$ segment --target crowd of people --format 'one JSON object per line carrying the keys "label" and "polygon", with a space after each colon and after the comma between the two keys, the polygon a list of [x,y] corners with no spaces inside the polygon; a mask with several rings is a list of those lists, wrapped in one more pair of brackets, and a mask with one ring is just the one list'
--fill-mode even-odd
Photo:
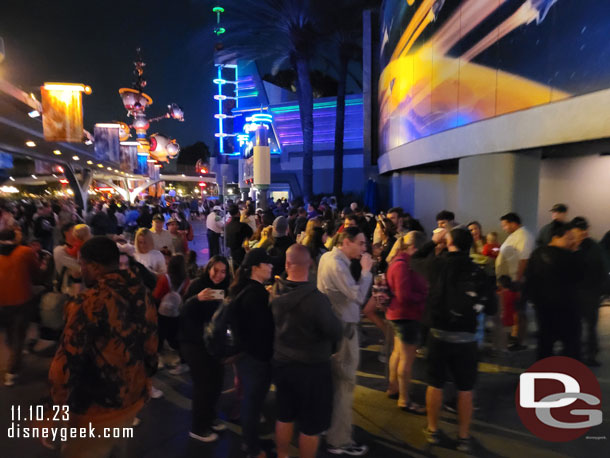
{"label": "crowd of people", "polygon": [[[555,354],[558,341],[563,354],[597,367],[598,340],[596,331],[601,297],[608,292],[608,261],[610,257],[610,231],[599,244],[588,236],[589,224],[584,217],[567,218],[568,208],[560,203],[551,208],[552,219],[535,239],[513,211],[498,218],[507,237],[500,245],[498,233],[486,233],[477,221],[459,225],[451,211],[443,210],[436,215],[437,227],[427,233],[418,220],[397,206],[374,216],[356,203],[339,210],[334,197],[308,204],[278,200],[258,210],[252,201],[158,203],[149,199],[132,205],[113,201],[91,203],[89,212],[83,214],[71,201],[0,203],[0,308],[10,354],[4,382],[8,387],[17,383],[29,325],[37,330],[38,346],[58,345],[49,372],[53,403],[70,405],[73,424],[137,425],[137,414],[149,399],[164,396],[151,377],[165,366],[165,343],[179,354],[177,362],[167,370],[176,375],[189,372],[193,383],[191,438],[212,443],[226,427],[216,411],[226,374],[232,371],[241,406],[239,414],[246,456],[261,458],[275,453],[260,439],[258,430],[263,406],[272,382],[275,386],[277,414],[275,446],[278,457],[288,457],[295,423],[300,427],[298,445],[301,457],[315,457],[323,432],[328,453],[362,456],[369,448],[353,441],[352,410],[362,335],[361,319],[367,318],[384,332],[389,347],[387,396],[408,414],[427,415],[426,440],[433,445],[439,441],[439,417],[445,384],[451,380],[457,389],[458,451],[472,451],[471,424],[478,358],[484,350],[494,357],[528,348],[528,309],[535,310],[538,360]],[[104,457],[125,444],[113,440],[69,441],[64,447],[63,456],[78,456],[85,447]],[[411,374],[416,356],[426,357],[428,387],[423,405],[410,398]],[[194,236],[191,220],[200,217],[206,221],[209,260],[202,269],[189,245]],[[219,354],[207,339],[221,326],[232,354]]]}

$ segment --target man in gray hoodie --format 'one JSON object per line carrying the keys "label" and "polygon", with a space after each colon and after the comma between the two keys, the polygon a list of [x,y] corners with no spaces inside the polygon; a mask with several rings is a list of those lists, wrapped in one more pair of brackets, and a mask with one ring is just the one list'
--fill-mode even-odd
{"label": "man in gray hoodie", "polygon": [[273,361],[278,411],[278,420],[276,424],[276,439],[279,458],[289,457],[294,421],[300,425],[299,456],[305,458],[315,458],[320,434],[329,428],[331,419],[333,390],[330,359],[342,336],[342,324],[333,312],[328,298],[318,290],[315,284],[307,280],[312,260],[308,249],[304,245],[294,244],[286,251],[286,279],[279,278],[274,285],[271,304],[275,325],[275,336]]}

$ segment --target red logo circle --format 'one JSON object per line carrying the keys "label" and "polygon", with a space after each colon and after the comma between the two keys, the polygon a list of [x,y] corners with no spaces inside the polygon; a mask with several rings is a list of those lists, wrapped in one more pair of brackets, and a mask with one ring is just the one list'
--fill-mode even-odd
{"label": "red logo circle", "polygon": [[[524,425],[531,433],[544,440],[555,442],[566,442],[582,437],[592,426],[577,427],[578,422],[585,424],[593,422],[597,418],[601,418],[601,390],[600,385],[594,374],[588,367],[576,360],[568,357],[555,356],[543,359],[534,364],[521,375],[515,398],[517,411]],[[561,397],[561,393],[578,393],[587,399],[576,398],[566,395]],[[543,399],[556,394],[555,399]],[[553,403],[558,406],[552,408]],[[583,411],[571,413],[576,410]]]}

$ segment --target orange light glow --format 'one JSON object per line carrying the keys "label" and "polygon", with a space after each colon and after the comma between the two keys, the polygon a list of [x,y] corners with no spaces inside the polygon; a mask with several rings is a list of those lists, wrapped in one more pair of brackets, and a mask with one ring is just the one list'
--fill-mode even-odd
{"label": "orange light glow", "polygon": [[43,115],[43,128],[45,140],[55,142],[74,142],[81,143],[83,136],[83,122],[82,99],[81,93],[84,92],[84,85],[80,84],[52,83],[46,83],[41,88]]}

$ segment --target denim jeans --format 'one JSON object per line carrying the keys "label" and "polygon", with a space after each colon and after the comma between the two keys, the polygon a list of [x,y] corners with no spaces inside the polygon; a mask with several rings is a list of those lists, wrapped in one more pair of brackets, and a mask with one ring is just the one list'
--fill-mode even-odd
{"label": "denim jeans", "polygon": [[260,361],[244,353],[236,363],[238,373],[243,392],[243,398],[241,408],[241,421],[244,441],[248,455],[257,455],[261,452],[259,436],[259,429],[260,417],[266,396],[269,390],[271,382],[271,366],[270,362]]}

